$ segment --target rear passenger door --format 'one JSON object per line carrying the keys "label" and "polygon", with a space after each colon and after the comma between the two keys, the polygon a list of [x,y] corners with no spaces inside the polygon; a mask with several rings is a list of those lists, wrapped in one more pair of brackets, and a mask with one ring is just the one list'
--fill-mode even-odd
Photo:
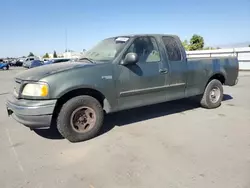
{"label": "rear passenger door", "polygon": [[181,48],[180,43],[175,37],[169,36],[163,36],[162,38],[165,48],[168,59],[169,67],[170,70],[169,73],[170,74],[166,81],[169,85],[169,89],[167,93],[167,100],[179,99],[184,97],[185,95],[186,81],[187,69],[187,65],[186,58],[183,56]]}

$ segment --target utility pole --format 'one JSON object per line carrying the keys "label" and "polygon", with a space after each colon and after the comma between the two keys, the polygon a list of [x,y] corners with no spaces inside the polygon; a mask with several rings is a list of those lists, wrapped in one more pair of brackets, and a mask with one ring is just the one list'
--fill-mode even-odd
{"label": "utility pole", "polygon": [[67,40],[67,27],[65,30],[65,52],[69,51],[68,50],[67,43],[68,38]]}

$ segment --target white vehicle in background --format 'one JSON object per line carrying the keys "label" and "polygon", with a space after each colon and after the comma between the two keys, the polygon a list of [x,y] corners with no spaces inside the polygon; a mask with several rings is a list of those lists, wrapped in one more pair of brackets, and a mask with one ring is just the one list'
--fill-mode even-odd
{"label": "white vehicle in background", "polygon": [[29,57],[27,57],[24,61],[22,66],[26,68],[30,68],[31,64],[33,60],[39,60],[39,57],[33,56]]}

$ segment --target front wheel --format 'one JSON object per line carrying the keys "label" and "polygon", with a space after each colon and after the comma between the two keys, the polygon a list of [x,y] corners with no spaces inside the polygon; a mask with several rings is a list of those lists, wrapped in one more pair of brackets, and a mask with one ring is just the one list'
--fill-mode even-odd
{"label": "front wheel", "polygon": [[4,68],[3,66],[3,70],[8,70],[9,68],[9,66],[5,66]]}
{"label": "front wheel", "polygon": [[98,133],[103,123],[104,114],[103,109],[100,103],[94,98],[90,96],[82,95],[84,96],[78,96],[71,99],[64,104],[61,109],[57,118],[57,127],[62,136],[72,142],[78,142],[87,140],[95,137]]}
{"label": "front wheel", "polygon": [[219,107],[223,98],[223,88],[222,84],[219,80],[215,79],[212,79],[208,84],[206,88],[202,98],[201,101],[201,106],[208,109],[211,109]]}

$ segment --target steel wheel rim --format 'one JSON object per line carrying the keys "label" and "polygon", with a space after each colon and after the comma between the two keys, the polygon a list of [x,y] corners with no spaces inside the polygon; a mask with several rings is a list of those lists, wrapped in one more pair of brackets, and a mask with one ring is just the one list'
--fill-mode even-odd
{"label": "steel wheel rim", "polygon": [[218,102],[220,98],[221,94],[221,92],[219,88],[217,87],[213,87],[211,91],[210,92],[210,93],[209,97],[211,102],[214,103]]}
{"label": "steel wheel rim", "polygon": [[71,127],[77,132],[84,133],[89,131],[93,128],[96,123],[96,115],[95,111],[92,108],[84,106],[82,107],[78,107],[80,108],[75,109],[71,115],[70,120]]}

